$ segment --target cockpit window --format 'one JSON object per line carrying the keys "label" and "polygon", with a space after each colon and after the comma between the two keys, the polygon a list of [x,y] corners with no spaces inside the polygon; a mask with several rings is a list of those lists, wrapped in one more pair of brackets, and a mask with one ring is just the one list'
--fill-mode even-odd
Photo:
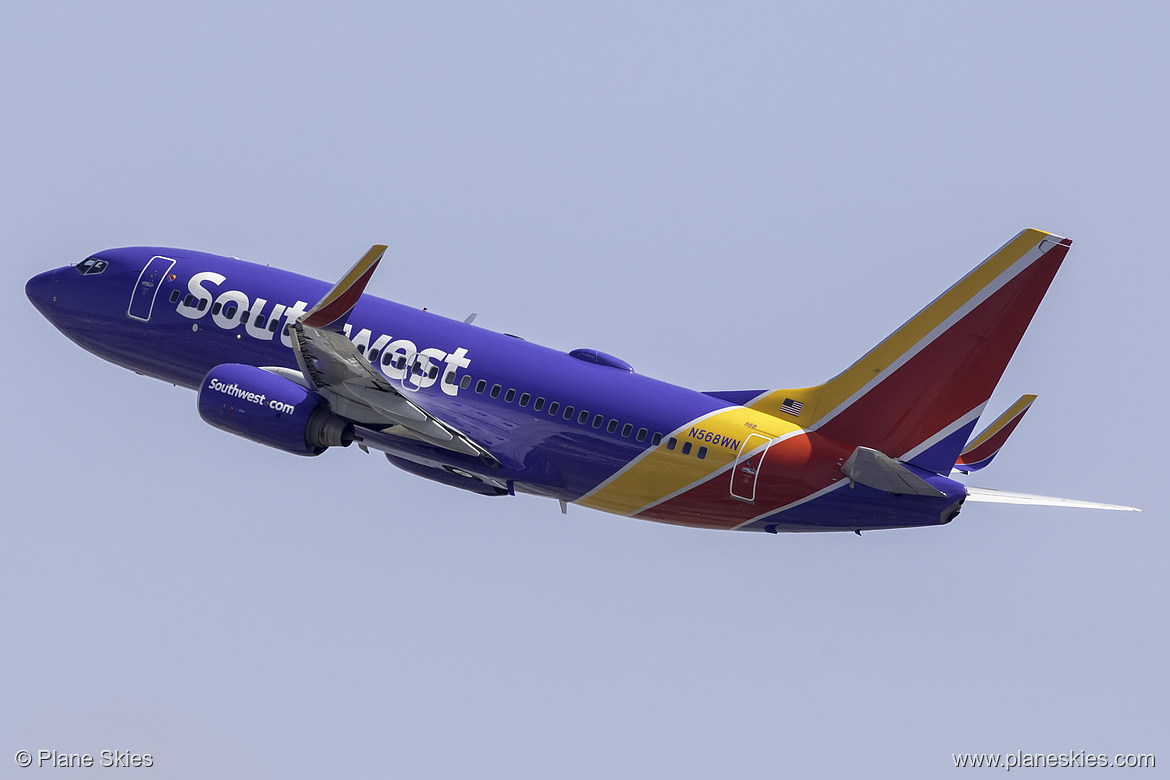
{"label": "cockpit window", "polygon": [[79,270],[82,275],[94,275],[102,273],[108,265],[107,261],[91,257],[77,264],[76,268]]}

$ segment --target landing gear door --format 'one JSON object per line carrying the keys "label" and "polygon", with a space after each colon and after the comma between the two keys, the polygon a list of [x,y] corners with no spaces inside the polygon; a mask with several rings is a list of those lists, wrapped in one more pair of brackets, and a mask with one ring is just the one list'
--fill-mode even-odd
{"label": "landing gear door", "polygon": [[741,446],[732,470],[730,488],[732,498],[754,505],[757,482],[761,467],[768,448],[769,437],[753,433],[748,436]]}
{"label": "landing gear door", "polygon": [[134,288],[127,313],[129,317],[143,321],[149,321],[156,296],[163,282],[176,261],[166,257],[156,256],[151,259],[144,268]]}

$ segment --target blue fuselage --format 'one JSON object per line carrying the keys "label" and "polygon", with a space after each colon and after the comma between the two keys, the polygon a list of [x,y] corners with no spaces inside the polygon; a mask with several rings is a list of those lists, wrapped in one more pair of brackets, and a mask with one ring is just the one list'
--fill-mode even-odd
{"label": "blue fuselage", "polygon": [[[640,376],[620,361],[588,349],[568,354],[366,294],[353,309],[345,331],[364,357],[405,395],[488,450],[497,462],[487,467],[482,459],[383,431],[383,426],[356,420],[359,441],[385,452],[396,465],[466,488],[458,474],[479,474],[507,488],[572,501],[586,497],[655,448],[675,448],[675,439],[696,438],[695,457],[704,458],[709,447],[724,447],[730,461],[749,431],[714,434],[698,425],[738,406],[729,400]],[[43,273],[27,282],[28,297],[53,324],[83,348],[128,369],[196,390],[215,367],[227,363],[298,370],[288,328],[331,288],[327,283],[271,267],[194,251],[140,247],[104,251],[82,264]],[[889,496],[865,488],[826,497],[786,516],[781,526],[812,530],[933,524],[963,496],[962,486],[935,476],[947,497],[934,500],[905,500],[893,508]],[[678,517],[646,513],[646,518],[701,525],[688,510]],[[742,527],[773,530],[778,525],[763,518]],[[845,498],[863,509],[841,515],[838,504]],[[422,358],[423,372],[414,374],[404,361]],[[727,495],[728,507],[742,509]],[[740,527],[731,519],[720,527]],[[689,440],[679,450],[691,452]]]}

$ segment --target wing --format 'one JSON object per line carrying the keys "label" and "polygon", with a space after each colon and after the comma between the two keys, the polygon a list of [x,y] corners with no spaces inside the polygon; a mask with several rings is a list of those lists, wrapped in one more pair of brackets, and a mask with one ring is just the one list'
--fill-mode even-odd
{"label": "wing", "polygon": [[[344,322],[357,303],[387,247],[375,244],[321,300],[292,325],[291,338],[301,377],[290,377],[312,388],[328,401],[334,413],[355,423],[390,434],[418,440],[442,448],[481,458],[490,464],[496,459],[483,447],[406,396],[366,360],[344,333]],[[276,373],[296,373],[287,368]]]}

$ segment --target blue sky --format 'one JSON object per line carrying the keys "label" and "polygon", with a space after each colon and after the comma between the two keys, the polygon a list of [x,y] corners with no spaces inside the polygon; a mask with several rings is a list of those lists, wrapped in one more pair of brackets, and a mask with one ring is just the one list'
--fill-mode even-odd
{"label": "blue sky", "polygon": [[[1147,752],[1170,761],[1167,529],[1160,485],[1166,426],[1167,268],[1159,232],[1168,215],[1165,9],[1161,4],[985,3],[964,9],[930,4],[443,4],[15,3],[0,12],[3,167],[0,234],[11,279],[0,294],[9,321],[4,523],[0,523],[0,732],[1,766],[19,749],[151,752],[154,776],[647,777],[940,776],[958,752]],[[702,390],[807,386],[838,372],[1022,228],[1032,226],[1072,237],[1075,245],[990,405],[998,411],[1026,391],[1040,398],[994,466],[973,481],[984,486],[1142,506],[1142,515],[975,505],[944,529],[773,537],[662,527],[525,497],[488,500],[417,479],[354,449],[302,460],[217,432],[197,418],[193,394],[109,365],[75,347],[36,314],[22,293],[26,278],[111,246],[154,244],[204,249],[334,279],[375,241],[391,246],[371,292],[560,348],[602,348],[648,374]]]}

